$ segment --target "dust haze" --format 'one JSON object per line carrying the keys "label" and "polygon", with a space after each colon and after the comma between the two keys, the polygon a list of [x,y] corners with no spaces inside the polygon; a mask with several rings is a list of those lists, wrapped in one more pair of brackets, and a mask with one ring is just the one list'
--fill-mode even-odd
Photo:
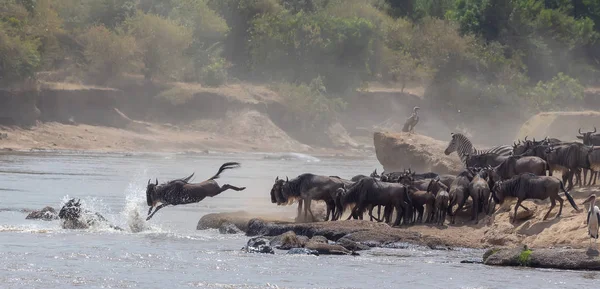
{"label": "dust haze", "polygon": [[[433,4],[405,5],[393,0],[260,0],[208,0],[26,1],[9,0],[0,13],[0,51],[20,51],[0,55],[9,68],[0,72],[0,124],[4,139],[1,147],[16,149],[36,148],[141,151],[239,151],[333,153],[345,155],[373,154],[373,133],[379,131],[399,132],[415,106],[421,107],[415,133],[448,142],[451,132],[464,133],[479,147],[509,144],[521,136],[575,138],[578,128],[591,131],[598,121],[587,113],[533,117],[540,112],[595,110],[600,104],[595,90],[599,77],[598,16],[571,7],[549,4],[541,8],[505,4],[496,10],[484,3],[477,11],[483,19],[493,12],[495,21],[487,26],[464,23],[467,9],[449,0],[437,8]],[[543,12],[557,16],[563,22],[547,23],[539,20]],[[511,21],[520,21],[518,30]],[[578,33],[563,33],[578,28]],[[546,26],[566,28],[549,30]]]}

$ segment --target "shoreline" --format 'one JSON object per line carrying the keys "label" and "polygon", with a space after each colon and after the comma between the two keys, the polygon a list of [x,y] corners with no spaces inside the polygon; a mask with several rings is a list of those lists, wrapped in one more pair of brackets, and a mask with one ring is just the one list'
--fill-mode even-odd
{"label": "shoreline", "polygon": [[[371,157],[375,155],[374,149],[367,148],[361,149],[312,147],[301,144],[289,144],[282,140],[274,140],[267,142],[258,140],[251,142],[243,140],[238,140],[234,137],[226,135],[221,135],[211,132],[188,129],[178,129],[170,128],[160,124],[149,124],[147,131],[142,132],[103,126],[97,126],[81,124],[75,125],[62,124],[54,122],[39,123],[30,128],[0,126],[0,134],[6,134],[5,138],[0,138],[0,153],[15,153],[46,152],[50,153],[137,154],[203,154],[207,155],[216,154],[282,154],[297,153],[304,154],[319,158],[346,158],[359,159]],[[245,139],[251,136],[240,136]]]}

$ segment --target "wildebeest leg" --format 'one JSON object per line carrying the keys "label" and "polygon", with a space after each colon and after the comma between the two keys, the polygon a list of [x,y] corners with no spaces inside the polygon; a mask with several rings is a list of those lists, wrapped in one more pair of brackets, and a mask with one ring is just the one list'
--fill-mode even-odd
{"label": "wildebeest leg", "polygon": [[381,219],[381,205],[378,205],[377,208],[377,213],[378,219],[382,220]]}
{"label": "wildebeest leg", "polygon": [[517,212],[518,208],[521,204],[522,200],[518,198],[517,203],[515,206],[515,210],[514,212],[513,219],[512,223],[515,223],[517,216]]}
{"label": "wildebeest leg", "polygon": [[451,224],[455,224],[455,218],[457,213],[464,207],[466,200],[467,199],[464,199],[460,201],[456,210],[452,213],[451,218]]}
{"label": "wildebeest leg", "polygon": [[157,211],[164,207],[168,205],[169,204],[162,204],[158,206],[157,206],[153,213],[148,216],[146,220],[146,221],[150,220]]}
{"label": "wildebeest leg", "polygon": [[152,205],[149,209],[147,216],[148,215],[149,216],[151,212],[154,207]]}
{"label": "wildebeest leg", "polygon": [[334,219],[335,207],[335,203],[332,201],[326,201],[326,205],[327,209],[326,217],[324,221],[328,221],[331,213],[332,222]]}
{"label": "wildebeest leg", "polygon": [[543,218],[543,220],[546,220],[553,208],[555,207],[556,203],[555,199],[552,196],[551,199],[551,205],[548,211]]}
{"label": "wildebeest leg", "polygon": [[523,205],[521,203],[520,206],[527,211],[529,211],[529,209]]}
{"label": "wildebeest leg", "polygon": [[305,207],[304,209],[305,213],[305,218],[308,218],[308,214],[310,214],[311,220],[311,222],[316,220],[311,209],[311,201],[313,201],[309,198],[307,198],[305,203]]}
{"label": "wildebeest leg", "polygon": [[[399,226],[401,222],[402,216],[402,212],[403,210],[401,205],[399,204],[395,206],[397,213],[396,219],[394,223],[394,226]],[[388,206],[394,208],[394,206],[390,206],[392,205]],[[390,215],[391,217],[391,212]]]}
{"label": "wildebeest leg", "polygon": [[301,218],[303,202],[303,199],[299,199],[298,202],[297,214],[297,218],[298,220],[302,220]]}
{"label": "wildebeest leg", "polygon": [[561,197],[557,195],[557,198],[555,198],[559,201],[560,205],[559,211],[557,215],[556,214],[556,218],[560,217],[562,212],[563,207],[563,203],[564,201]]}

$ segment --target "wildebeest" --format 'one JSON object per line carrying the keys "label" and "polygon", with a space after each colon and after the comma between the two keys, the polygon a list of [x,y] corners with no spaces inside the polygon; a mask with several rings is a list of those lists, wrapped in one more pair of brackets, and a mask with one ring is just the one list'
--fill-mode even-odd
{"label": "wildebeest", "polygon": [[447,212],[448,211],[449,201],[449,195],[447,191],[446,190],[443,190],[439,191],[435,198],[435,206],[434,221],[436,224],[443,225],[445,221]]}
{"label": "wildebeest", "polygon": [[[171,205],[177,205],[195,203],[199,202],[208,197],[213,197],[229,189],[237,191],[242,191],[246,187],[237,187],[227,184],[221,186],[214,180],[219,178],[221,173],[225,170],[240,167],[240,164],[236,162],[227,162],[222,165],[213,177],[200,183],[187,183],[193,174],[189,177],[182,179],[175,180],[159,185],[157,178],[154,184],[149,180],[147,186],[146,194],[147,198],[147,203],[149,207],[148,216],[146,220],[150,220],[157,211],[166,206]],[[152,212],[153,207],[157,208]],[[155,206],[159,203],[162,203],[158,206]]]}
{"label": "wildebeest", "polygon": [[384,215],[386,222],[390,222],[391,210],[396,209],[397,215],[394,225],[400,225],[402,218],[406,212],[407,207],[412,205],[407,188],[401,184],[382,182],[373,178],[365,178],[344,189],[339,197],[341,210],[338,214],[342,215],[343,209],[352,203],[356,204],[352,211],[351,215],[362,216],[367,208],[372,205],[379,205],[386,206],[386,211]]}
{"label": "wildebeest", "polygon": [[590,146],[594,145],[595,146],[600,146],[600,134],[595,133],[597,132],[596,127],[594,127],[594,131],[592,132],[587,132],[583,133],[581,132],[581,128],[579,128],[578,133],[581,135],[576,136],[577,138],[582,140],[583,144]]}
{"label": "wildebeest", "polygon": [[494,153],[483,153],[485,154],[473,155],[469,154],[465,154],[465,158],[467,167],[485,167],[490,166],[494,167],[499,165],[506,160],[510,156],[505,156]]}
{"label": "wildebeest", "polygon": [[501,180],[509,179],[516,175],[524,173],[531,173],[542,176],[546,175],[546,171],[549,171],[549,175],[552,176],[552,172],[549,167],[548,163],[541,158],[534,156],[510,156],[503,162],[499,165],[495,167],[493,173],[493,177],[497,177],[496,181]]}
{"label": "wildebeest", "polygon": [[120,227],[114,226],[107,221],[102,215],[96,212],[92,212],[88,210],[81,207],[80,200],[71,199],[65,203],[59,212],[58,217],[62,220],[62,224],[63,228],[72,229],[86,229],[91,226],[103,224],[108,225],[110,228],[123,231]]}
{"label": "wildebeest", "polygon": [[552,204],[542,220],[546,220],[548,216],[556,204],[557,199],[560,204],[560,208],[557,217],[561,216],[564,201],[559,195],[559,189],[564,192],[569,202],[576,211],[580,211],[570,194],[565,190],[563,182],[556,177],[548,176],[538,176],[528,173],[516,176],[509,180],[497,182],[492,190],[492,194],[495,202],[502,205],[506,198],[517,198],[512,222],[515,222],[518,208],[525,199],[536,199],[543,200],[550,198]]}
{"label": "wildebeest", "polygon": [[[456,178],[451,185],[449,193],[450,201],[448,208],[448,213],[450,213],[451,219],[451,223],[454,224],[456,215],[463,207],[465,203],[469,196],[469,192],[468,191],[470,183],[473,178],[473,174],[468,170],[463,170]],[[457,205],[457,209],[452,213],[452,209],[454,205]]]}
{"label": "wildebeest", "polygon": [[593,180],[593,185],[595,185],[597,179],[598,173],[600,170],[600,147],[591,146],[588,151],[588,158],[590,165],[590,169],[591,173],[589,181],[587,185],[591,186]]}
{"label": "wildebeest", "polygon": [[[306,220],[309,215],[313,221],[314,216],[310,207],[313,200],[318,201],[324,201],[327,206],[327,215],[325,221],[329,220],[330,215],[333,221],[337,219],[335,200],[336,190],[344,185],[349,185],[354,182],[337,177],[332,177],[305,173],[291,180],[287,179],[285,181],[277,179],[271,191],[272,196],[272,201],[275,199],[279,205],[287,204],[291,204],[294,200],[298,200],[298,219]],[[304,217],[302,218],[302,206],[304,206]],[[274,199],[273,194],[276,194]]]}
{"label": "wildebeest", "polygon": [[483,211],[486,214],[488,214],[489,210],[490,189],[488,183],[488,177],[487,171],[482,169],[476,174],[472,180],[469,185],[469,194],[473,200],[472,209],[472,213],[471,220],[474,220],[476,224],[479,219],[479,212]]}
{"label": "wildebeest", "polygon": [[568,190],[572,189],[573,185],[572,177],[574,173],[576,173],[578,169],[590,169],[590,165],[588,157],[588,147],[580,143],[575,142],[571,143],[566,143],[548,147],[546,151],[547,156],[546,160],[552,170],[563,172],[563,182],[569,182]]}
{"label": "wildebeest", "polygon": [[[580,127],[577,133],[581,134],[577,136],[577,138],[582,140],[583,144],[589,146],[600,146],[600,134],[596,134],[597,130],[595,126],[593,132],[586,132],[582,133]],[[590,170],[590,177],[589,181],[587,185],[589,186],[592,185],[592,180],[594,181],[594,185],[596,184],[596,180],[597,178],[598,172],[596,169],[592,168]],[[587,170],[584,170],[584,183],[587,176]]]}
{"label": "wildebeest", "polygon": [[[351,178],[352,183],[353,182],[356,182],[360,180],[361,179],[368,177],[364,175],[357,175]],[[378,178],[380,178],[380,175],[378,174],[376,168],[370,175],[369,177]]]}
{"label": "wildebeest", "polygon": [[[410,217],[412,222],[423,222],[423,216],[426,211],[427,213],[425,218],[425,222],[430,222],[432,218],[432,214],[434,210],[435,200],[435,196],[430,192],[423,190],[419,190],[413,186],[409,186],[408,191],[409,197],[412,203],[413,214]],[[415,221],[414,214],[418,214]]]}

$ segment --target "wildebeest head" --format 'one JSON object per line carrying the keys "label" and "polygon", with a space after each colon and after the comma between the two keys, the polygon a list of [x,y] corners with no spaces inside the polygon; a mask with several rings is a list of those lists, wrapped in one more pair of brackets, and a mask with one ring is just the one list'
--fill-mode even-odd
{"label": "wildebeest head", "polygon": [[596,139],[600,139],[600,136],[596,136],[595,134],[597,130],[595,126],[593,132],[586,132],[582,133],[581,130],[581,128],[579,128],[578,133],[581,135],[576,136],[577,138],[582,140],[583,144],[587,145],[591,145],[595,144]]}
{"label": "wildebeest head", "polygon": [[80,200],[70,199],[61,209],[59,213],[59,218],[62,219],[70,220],[74,220],[78,219],[81,215],[81,207]]}
{"label": "wildebeest head", "polygon": [[287,202],[283,200],[282,196],[282,192],[283,186],[285,182],[283,179],[279,179],[277,175],[275,182],[272,188],[270,193],[271,197],[271,201],[272,203],[276,203],[279,205],[286,203]]}
{"label": "wildebeest head", "polygon": [[151,183],[151,182],[150,178],[148,181],[146,193],[147,199],[147,205],[149,206],[153,206],[154,204],[154,200],[153,196],[157,186],[158,186],[158,181],[156,178],[156,183]]}
{"label": "wildebeest head", "polygon": [[377,173],[377,171],[375,168],[374,173],[373,171],[370,175],[370,177],[378,178],[382,177]]}

